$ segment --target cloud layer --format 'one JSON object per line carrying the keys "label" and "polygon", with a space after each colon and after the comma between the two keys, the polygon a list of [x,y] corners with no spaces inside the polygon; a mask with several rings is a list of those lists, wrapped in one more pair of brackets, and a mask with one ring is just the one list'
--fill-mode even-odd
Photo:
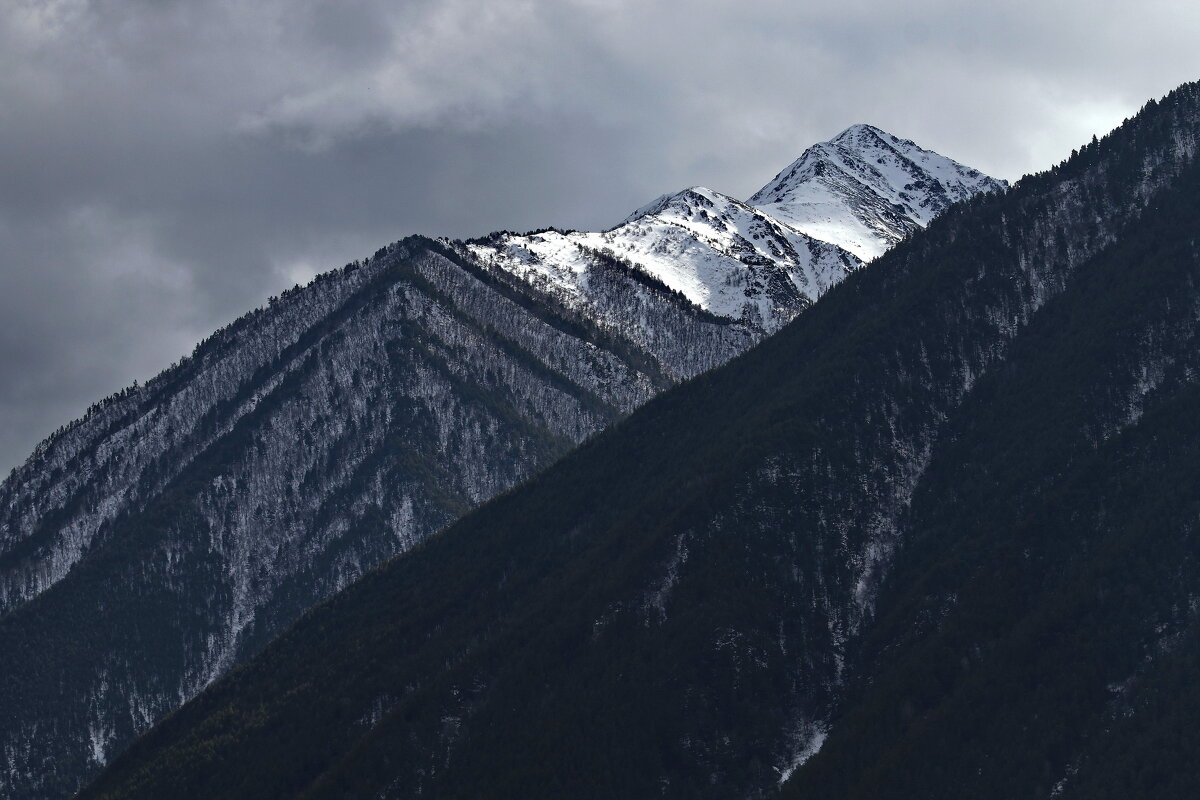
{"label": "cloud layer", "polygon": [[1002,178],[1044,168],[1181,82],[1200,78],[1200,10],[1184,2],[1005,2],[982,6],[945,0],[796,2],[626,2],[622,0],[258,0],[0,0],[0,469],[21,461],[38,440],[101,396],[158,371],[209,332],[280,289],[413,232],[468,237],[501,228],[605,227],[659,193],[697,183],[746,197],[805,148],[855,122],[870,122]]}

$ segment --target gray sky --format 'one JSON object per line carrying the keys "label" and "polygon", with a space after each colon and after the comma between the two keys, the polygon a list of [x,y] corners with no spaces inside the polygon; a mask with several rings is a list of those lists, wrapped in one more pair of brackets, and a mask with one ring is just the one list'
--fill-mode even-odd
{"label": "gray sky", "polygon": [[1200,78],[1200,7],[1190,0],[967,3],[961,0],[666,2],[647,0],[241,0],[0,0],[0,470],[22,461],[37,441],[102,396],[159,371],[211,331],[284,288],[411,233],[473,237],[499,228],[606,227],[660,193],[699,183],[745,198],[812,144],[856,122],[868,122],[999,177],[1012,179],[1046,167],[1180,83]]}

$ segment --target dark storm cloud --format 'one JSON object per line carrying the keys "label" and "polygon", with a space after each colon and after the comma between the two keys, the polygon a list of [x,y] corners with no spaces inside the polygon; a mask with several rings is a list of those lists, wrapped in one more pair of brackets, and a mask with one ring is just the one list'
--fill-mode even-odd
{"label": "dark storm cloud", "polygon": [[661,2],[447,0],[299,2],[10,0],[0,4],[0,465],[17,463],[37,440],[105,393],[155,373],[207,333],[284,287],[413,232],[470,237],[498,228],[605,227],[658,193],[698,182],[745,197],[811,144],[858,120],[871,122],[996,175],[1011,178],[1043,168],[1180,82],[1200,77],[1197,12],[1186,3],[964,3],[936,0],[899,3]]}

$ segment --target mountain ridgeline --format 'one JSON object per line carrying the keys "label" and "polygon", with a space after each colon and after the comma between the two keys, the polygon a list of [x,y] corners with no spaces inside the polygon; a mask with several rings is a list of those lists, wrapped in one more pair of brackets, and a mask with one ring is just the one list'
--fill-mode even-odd
{"label": "mountain ridgeline", "polygon": [[812,797],[1194,797],[1200,790],[1200,696],[1193,681],[1200,654],[1200,566],[1197,547],[1200,393],[1200,84],[1182,87],[1047,173],[961,203],[834,288],[790,325],[729,363],[657,396],[526,483],[499,496],[314,608],[265,649],[139,739],[80,795],[83,799],[346,797]]}
{"label": "mountain ridgeline", "polygon": [[[51,442],[12,480],[22,495],[9,509],[34,534],[10,543],[3,556],[9,612],[0,622],[0,695],[10,787],[27,786],[32,796],[63,796],[119,746],[255,650],[313,603],[561,455],[673,381],[751,344],[754,334],[737,322],[711,320],[669,299],[656,308],[656,333],[677,360],[664,364],[629,336],[610,335],[546,297],[534,299],[511,279],[457,263],[448,247],[413,238],[233,326],[201,347],[188,362],[138,390],[113,400]],[[614,272],[615,291],[645,298],[653,292]]]}
{"label": "mountain ridgeline", "polygon": [[[412,237],[288,292],[208,338],[189,357],[151,381],[109,398],[47,440],[0,487],[0,733],[0,797],[53,800],[69,796],[142,732],[264,646],[308,608],[478,505],[517,484],[668,387],[727,361],[786,324],[864,262],[836,241],[817,239],[740,201],[699,187],[663,197],[605,233],[546,231],[455,242]],[[876,129],[856,126],[861,141],[837,146],[857,159],[859,177],[819,191],[828,206],[875,207],[873,198],[907,193],[914,214],[870,229],[887,243],[924,223],[915,209],[933,207],[965,180],[976,192],[998,191],[1002,184]],[[894,187],[863,165],[891,158]],[[921,165],[940,164],[941,180]]]}

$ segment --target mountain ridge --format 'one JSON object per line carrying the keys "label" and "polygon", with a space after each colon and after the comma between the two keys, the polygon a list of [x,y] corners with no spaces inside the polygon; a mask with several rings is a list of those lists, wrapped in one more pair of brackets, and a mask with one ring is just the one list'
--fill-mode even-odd
{"label": "mountain ridge", "polygon": [[662,195],[634,211],[616,225],[596,233],[555,230],[487,237],[467,243],[473,256],[540,282],[561,299],[585,304],[589,252],[603,252],[622,259],[668,286],[705,311],[744,322],[768,334],[780,328],[846,275],[930,221],[952,203],[982,192],[1004,191],[1007,184],[869,125],[852,125],[830,141],[814,145],[746,202],[699,185]]}
{"label": "mountain ridge", "polygon": [[[624,250],[556,231],[462,242],[410,237],[288,292],[210,337],[184,362],[143,385],[121,393],[47,441],[0,486],[0,668],[11,679],[0,687],[0,793],[19,798],[59,798],[71,793],[140,732],[261,648],[307,608],[496,494],[516,485],[663,390],[729,360],[790,320],[858,266],[858,260],[716,192],[694,192],[636,222],[635,257],[683,246],[724,271],[710,275],[661,257],[668,270],[646,271]],[[570,259],[526,258],[549,246]],[[517,259],[492,258],[517,246]]]}
{"label": "mountain ridge", "polygon": [[[939,748],[911,774],[898,771],[906,753],[886,749],[897,721],[913,720],[908,737],[927,732],[922,704],[966,673],[983,686],[1015,649],[992,660],[985,640],[934,651],[930,670],[891,677],[914,681],[910,691],[883,696],[883,717],[864,706],[861,719],[887,722],[874,738],[840,739],[856,706],[842,706],[847,681],[860,678],[862,636],[882,634],[881,662],[891,664],[891,640],[877,622],[899,613],[910,635],[934,629],[947,603],[893,594],[895,557],[918,558],[928,530],[909,527],[933,480],[956,482],[961,491],[938,495],[937,509],[970,515],[972,498],[993,494],[992,469],[1025,482],[1023,503],[1054,484],[1056,460],[1083,452],[1093,464],[1098,442],[1069,427],[1065,451],[1033,424],[1014,440],[973,411],[1011,383],[1024,401],[1003,415],[1021,424],[1046,422],[1025,412],[1047,398],[1090,407],[1084,431],[1129,430],[1169,448],[1159,412],[1145,407],[1147,377],[1162,404],[1193,402],[1195,347],[1166,335],[1177,323],[1195,329],[1197,251],[1186,226],[1162,224],[1141,239],[1143,222],[1166,209],[1173,219],[1195,219],[1200,85],[1185,86],[1060,167],[1022,181],[1007,195],[987,194],[954,207],[883,258],[845,279],[793,324],[725,364],[655,398],[535,478],[474,512],[311,612],[253,661],[142,738],[83,794],[84,799],[154,797],[168,787],[186,787],[187,797],[392,796],[771,796],[790,769],[788,791],[821,790],[818,769],[836,756],[869,769],[833,772],[865,798],[902,777],[908,789],[945,776],[934,754],[979,767],[979,754],[956,726],[942,729]],[[992,540],[1005,560],[979,558],[974,535],[957,552],[972,570],[943,569],[984,604],[1004,581],[973,581],[1013,564],[1029,580],[1053,585],[1062,562],[1031,558],[1056,542],[999,526]],[[991,792],[1052,790],[1076,754],[1030,747],[989,766],[1018,765]],[[1089,324],[1059,332],[1058,315],[1089,306],[1095,290],[1116,310],[1150,310],[1149,316],[1093,312],[1120,344],[1114,359],[1073,358],[1075,339],[1102,344]],[[1136,284],[1137,266],[1158,267],[1172,291],[1152,302],[1107,288],[1112,269]],[[1163,459],[1137,457],[1094,495],[1110,503],[1128,496],[1121,483],[1152,478]],[[1186,552],[1186,530],[1169,550],[1145,553],[1151,578]],[[1168,477],[1186,490],[1197,450],[1185,442]],[[1167,606],[1198,588],[1190,566],[1155,603]],[[974,424],[1002,447],[979,450],[953,433]],[[1115,627],[1152,637],[1157,620],[1135,615]],[[1001,720],[1001,734],[1023,723],[1057,736],[1059,728],[1027,717]],[[1063,363],[1049,396],[1039,377],[1047,363]],[[1113,582],[1109,609],[1140,582]],[[1048,462],[1021,463],[1026,438]],[[1166,362],[1178,365],[1168,382],[1152,376]],[[1001,509],[1008,495],[1001,493],[979,509]],[[946,779],[938,793],[954,794],[963,784]],[[1070,670],[1045,683],[1070,686]],[[1063,505],[1066,520],[1088,505]],[[1154,246],[1178,256],[1158,263]]]}

